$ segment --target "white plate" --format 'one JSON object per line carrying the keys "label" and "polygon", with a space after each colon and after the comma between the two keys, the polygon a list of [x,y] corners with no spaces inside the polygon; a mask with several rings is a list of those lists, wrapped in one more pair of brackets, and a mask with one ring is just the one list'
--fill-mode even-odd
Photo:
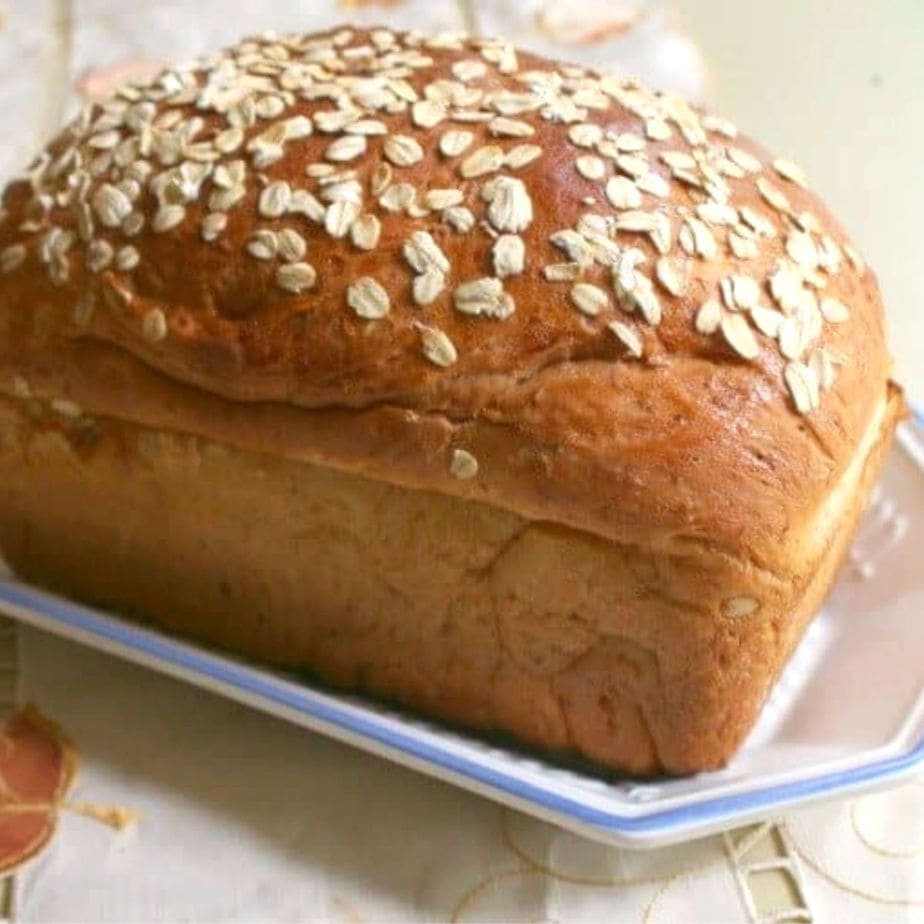
{"label": "white plate", "polygon": [[0,581],[0,610],[23,621],[162,671],[533,814],[593,839],[624,846],[651,847],[689,839],[764,817],[806,802],[884,786],[924,768],[924,483],[924,417],[902,426],[899,441],[841,579],[781,677],[742,751],[725,770],[685,779],[638,783],[613,781],[565,769],[354,697],[321,691],[297,679],[223,656],[48,594],[11,579]]}

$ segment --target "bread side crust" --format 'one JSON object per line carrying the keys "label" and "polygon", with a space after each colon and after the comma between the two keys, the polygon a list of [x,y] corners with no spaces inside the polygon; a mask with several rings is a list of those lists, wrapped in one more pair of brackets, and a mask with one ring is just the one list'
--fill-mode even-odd
{"label": "bread side crust", "polygon": [[[681,553],[608,541],[568,527],[530,519],[477,502],[400,486],[181,434],[105,418],[65,417],[34,401],[0,400],[0,547],[23,578],[259,660],[307,672],[325,682],[378,696],[466,727],[508,734],[525,744],[635,774],[691,772],[721,766],[747,733],[774,678],[829,588],[889,442],[892,417],[887,408],[863,460],[853,467],[836,528],[812,562],[807,584],[785,586],[747,563],[698,549]],[[736,616],[744,599],[759,603],[752,612]]]}

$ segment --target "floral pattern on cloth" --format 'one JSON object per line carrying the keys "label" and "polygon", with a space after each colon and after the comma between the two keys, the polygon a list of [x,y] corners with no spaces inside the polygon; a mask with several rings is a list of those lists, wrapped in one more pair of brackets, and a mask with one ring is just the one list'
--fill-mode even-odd
{"label": "floral pattern on cloth", "polygon": [[48,845],[56,830],[59,812],[76,776],[77,760],[75,751],[59,728],[32,707],[27,707],[12,716],[0,736],[0,875],[8,875],[36,856]]}

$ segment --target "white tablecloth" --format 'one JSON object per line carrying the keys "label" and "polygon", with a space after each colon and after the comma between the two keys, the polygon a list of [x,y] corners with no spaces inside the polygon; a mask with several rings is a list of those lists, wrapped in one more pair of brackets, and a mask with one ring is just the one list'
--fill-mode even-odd
{"label": "white tablecloth", "polygon": [[[78,746],[83,762],[73,798],[133,809],[141,818],[123,832],[67,811],[51,848],[0,894],[0,906],[20,921],[438,921],[459,920],[656,922],[790,920],[887,922],[924,920],[924,786],[906,785],[889,793],[805,810],[785,819],[677,848],[640,855],[593,845],[480,799],[202,692],[30,630],[20,635],[20,695],[63,724]],[[924,395],[924,369],[912,352],[921,341],[924,294],[916,241],[924,187],[915,181],[924,128],[915,95],[924,84],[923,7],[914,0],[880,6],[863,3],[726,4],[718,0],[680,2],[714,62],[718,100],[728,100],[732,117],[805,163],[882,273],[900,365],[915,394]],[[0,172],[9,173],[72,106],[74,80],[89,67],[169,54],[185,56],[265,26],[305,28],[336,16],[334,0],[266,3],[163,0],[15,0],[7,3],[0,38],[0,114],[8,123],[0,153]],[[455,27],[473,23],[473,11],[450,0],[412,0],[413,6],[342,14],[392,23]]]}

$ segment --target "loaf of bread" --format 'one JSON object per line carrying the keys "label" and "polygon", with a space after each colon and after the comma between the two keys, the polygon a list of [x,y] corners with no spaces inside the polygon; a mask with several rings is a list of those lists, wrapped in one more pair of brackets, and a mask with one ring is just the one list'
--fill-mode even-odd
{"label": "loaf of bread", "polygon": [[904,405],[891,377],[876,279],[792,162],[771,158],[724,120],[632,83],[519,52],[501,40],[344,28],[324,34],[255,37],[210,58],[120,89],[78,117],[5,192],[0,230],[0,547],[21,577],[202,641],[543,751],[635,774],[692,772],[723,765],[741,744],[776,676],[833,582]]}

